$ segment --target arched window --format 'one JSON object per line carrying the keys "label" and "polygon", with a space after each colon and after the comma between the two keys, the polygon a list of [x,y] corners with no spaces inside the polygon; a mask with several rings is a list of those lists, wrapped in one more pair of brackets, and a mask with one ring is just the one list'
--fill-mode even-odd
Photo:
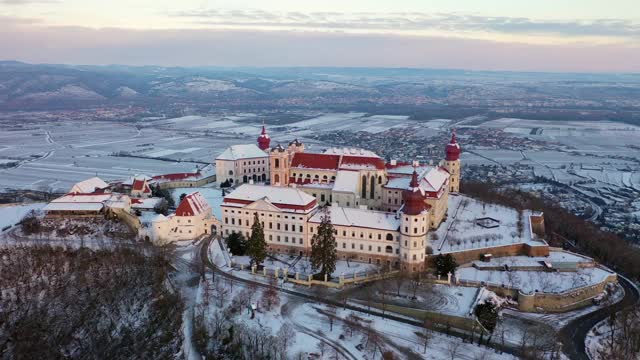
{"label": "arched window", "polygon": [[367,192],[366,190],[367,186],[367,182],[366,177],[364,174],[362,178],[362,182],[361,197],[364,199],[366,199]]}
{"label": "arched window", "polygon": [[243,178],[243,182],[246,183],[247,183],[248,180],[247,175],[244,175]]}
{"label": "arched window", "polygon": [[266,174],[262,174],[261,179],[263,182],[266,181]]}
{"label": "arched window", "polygon": [[388,253],[392,253],[393,251],[393,250],[392,246],[386,246],[385,248],[385,252]]}
{"label": "arched window", "polygon": [[389,232],[386,236],[386,240],[391,241],[393,241],[393,235],[390,233]]}
{"label": "arched window", "polygon": [[382,176],[379,176],[378,179],[378,184],[382,184]]}
{"label": "arched window", "polygon": [[280,182],[280,178],[278,174],[275,174],[274,177],[274,183],[276,183],[276,184]]}
{"label": "arched window", "polygon": [[375,199],[375,192],[374,194],[375,188],[375,178],[376,177],[372,176],[370,178],[370,199]]}
{"label": "arched window", "polygon": [[233,175],[233,171],[231,170],[229,170],[228,174],[231,175]]}
{"label": "arched window", "polygon": [[280,160],[276,158],[275,160],[274,158],[274,162],[275,168],[279,168],[280,161],[278,161]]}

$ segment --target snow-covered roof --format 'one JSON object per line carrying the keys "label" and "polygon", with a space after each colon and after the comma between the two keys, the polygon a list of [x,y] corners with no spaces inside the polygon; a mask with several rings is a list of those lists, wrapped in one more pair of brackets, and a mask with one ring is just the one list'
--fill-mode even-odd
{"label": "snow-covered roof", "polygon": [[120,194],[111,194],[111,196],[104,202],[105,206],[109,207],[110,208],[121,208],[125,209],[129,207],[130,207],[131,201],[130,197],[128,195]]}
{"label": "snow-covered roof", "polygon": [[195,192],[186,196],[180,203],[175,213],[176,216],[195,216],[207,211],[211,212],[211,207],[203,196],[199,192]]}
{"label": "snow-covered roof", "polygon": [[224,205],[236,204],[240,201],[246,203],[253,202],[262,199],[264,199],[275,205],[283,205],[305,207],[315,205],[316,199],[312,196],[296,188],[259,185],[251,184],[243,184],[224,198]]}
{"label": "snow-covered roof", "polygon": [[380,158],[378,155],[371,151],[359,148],[347,148],[349,147],[344,148],[332,147],[322,151],[323,154],[342,155],[356,156],[367,157]]}
{"label": "snow-covered roof", "polygon": [[[440,167],[424,166],[417,168],[423,170],[418,172],[419,176],[420,188],[422,191],[429,192],[437,192],[441,190],[450,176],[447,171]],[[395,176],[390,176],[386,185],[385,188],[398,189],[408,189],[411,180],[410,176],[397,175]],[[413,171],[413,167],[412,169],[410,175]]]}
{"label": "snow-covered roof", "polygon": [[152,209],[159,204],[162,200],[162,198],[132,198],[131,201],[131,206],[132,208],[141,209]]}
{"label": "snow-covered roof", "polygon": [[109,187],[109,185],[101,179],[97,177],[94,177],[77,183],[71,188],[70,193],[92,193],[97,190],[101,190],[105,189]]}
{"label": "snow-covered roof", "polygon": [[53,202],[48,204],[44,207],[44,211],[99,211],[105,206],[101,203],[71,203],[57,202]]}
{"label": "snow-covered roof", "polygon": [[[392,174],[405,175],[410,177],[414,171],[414,167],[412,163],[406,162],[397,162],[394,164],[388,162],[385,166],[387,170],[387,174]],[[425,172],[434,167],[426,164],[422,164],[415,167],[415,170],[420,174]]]}
{"label": "snow-covered roof", "polygon": [[337,172],[335,183],[332,190],[339,192],[357,193],[357,186],[359,178],[359,172],[353,171],[341,170]]}
{"label": "snow-covered roof", "polygon": [[74,193],[72,194],[67,194],[61,197],[55,199],[50,202],[53,203],[103,203],[111,198],[112,194],[108,193],[102,194],[91,194],[93,193],[85,194],[78,194]]}
{"label": "snow-covered roof", "polygon": [[228,148],[221,154],[215,160],[229,160],[234,161],[244,159],[266,157],[269,155],[254,144],[244,144],[242,145],[233,145]]}
{"label": "snow-covered roof", "polygon": [[[327,208],[332,224],[340,226],[349,226],[391,231],[397,231],[400,226],[400,219],[397,218],[395,213],[353,208],[342,207],[333,205]],[[323,211],[318,211],[308,221],[312,223],[320,223],[324,213]]]}

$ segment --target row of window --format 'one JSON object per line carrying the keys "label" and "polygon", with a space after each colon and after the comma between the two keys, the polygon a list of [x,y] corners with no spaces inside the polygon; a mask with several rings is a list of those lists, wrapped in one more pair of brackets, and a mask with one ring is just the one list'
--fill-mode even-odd
{"label": "row of window", "polygon": [[243,169],[243,174],[250,173],[265,172],[265,168],[264,167],[262,168],[248,168]]}
{"label": "row of window", "polygon": [[243,161],[243,165],[252,165],[261,164],[265,164],[265,160],[255,160],[253,161]]}
{"label": "row of window", "polygon": [[[236,213],[242,216],[243,212],[242,210],[237,210],[239,211],[226,209],[223,211],[226,213]],[[298,217],[291,215],[284,215],[283,218],[285,219],[289,219],[295,220],[297,217],[299,220],[303,220],[303,217]],[[244,215],[253,215],[256,213],[254,212],[245,211]],[[265,213],[259,213],[260,218],[261,217],[265,217]],[[273,217],[273,214],[269,213],[267,217]],[[276,218],[281,218],[281,215],[277,214]]]}
{"label": "row of window", "polygon": [[[385,246],[384,252],[388,254],[392,254],[394,251],[392,246]],[[359,249],[360,251],[364,251],[365,247],[365,245],[361,243],[359,245]],[[368,244],[368,251],[371,252],[373,251],[373,245]],[[342,242],[342,249],[347,249],[347,244],[346,242]],[[351,243],[351,250],[356,250],[356,245],[355,243]],[[377,246],[377,251],[378,253],[382,253],[382,246]],[[394,253],[399,254],[399,249],[396,249]]]}

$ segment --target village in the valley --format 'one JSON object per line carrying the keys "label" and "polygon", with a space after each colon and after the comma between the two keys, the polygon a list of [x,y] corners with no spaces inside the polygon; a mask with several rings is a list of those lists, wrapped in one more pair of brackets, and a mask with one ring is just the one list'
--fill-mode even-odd
{"label": "village in the valley", "polygon": [[170,248],[174,253],[172,285],[187,299],[183,317],[184,353],[215,354],[225,324],[233,323],[277,348],[282,358],[327,359],[380,358],[387,355],[399,358],[460,359],[490,359],[514,359],[519,348],[542,354],[548,359],[561,359],[560,345],[554,333],[575,317],[620,299],[624,293],[616,273],[590,258],[565,249],[550,246],[545,240],[545,213],[531,209],[515,209],[473,198],[460,191],[462,143],[453,132],[448,143],[430,145],[441,148],[441,162],[387,160],[366,149],[329,147],[311,151],[297,138],[285,143],[273,143],[264,125],[256,143],[233,145],[192,173],[142,174],[107,182],[96,176],[77,183],[65,194],[39,206],[18,205],[3,222],[2,239],[3,243],[35,243],[40,241],[95,248],[118,242]]}

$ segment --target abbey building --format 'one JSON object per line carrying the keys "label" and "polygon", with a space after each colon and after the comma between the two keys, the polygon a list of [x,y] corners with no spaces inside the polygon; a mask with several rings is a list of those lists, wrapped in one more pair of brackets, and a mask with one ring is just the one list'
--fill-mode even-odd
{"label": "abbey building", "polygon": [[[219,179],[239,186],[225,197],[222,206],[221,228],[225,236],[233,232],[240,232],[248,237],[256,212],[264,226],[267,245],[271,251],[305,254],[311,250],[311,240],[323,216],[329,216],[336,231],[337,250],[340,258],[383,264],[412,271],[424,269],[425,256],[430,245],[429,231],[438,227],[446,217],[449,193],[459,191],[461,149],[454,134],[445,148],[445,159],[436,165],[393,161],[388,162],[370,151],[350,148],[331,148],[318,153],[307,152],[303,143],[295,139],[286,146],[278,145],[270,148],[270,139],[264,127],[257,144],[238,152],[230,147],[216,161]],[[228,156],[234,152],[241,156]]]}

